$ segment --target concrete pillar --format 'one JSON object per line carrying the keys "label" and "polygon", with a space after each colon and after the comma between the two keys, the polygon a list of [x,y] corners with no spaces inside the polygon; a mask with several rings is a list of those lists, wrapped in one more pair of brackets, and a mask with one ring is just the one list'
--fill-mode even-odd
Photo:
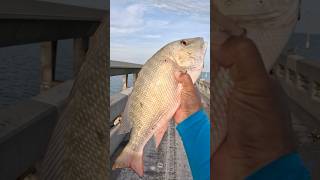
{"label": "concrete pillar", "polygon": [[40,47],[41,49],[41,55],[40,59],[41,63],[41,80],[40,91],[44,91],[48,89],[52,86],[52,83],[55,79],[55,71],[56,61],[57,45],[57,41],[51,41],[49,42],[45,42],[41,43]]}
{"label": "concrete pillar", "polygon": [[127,74],[123,76],[123,87],[122,88],[123,90],[128,88],[128,74]]}
{"label": "concrete pillar", "polygon": [[133,85],[134,85],[138,77],[138,73],[134,74],[133,75]]}
{"label": "concrete pillar", "polygon": [[80,69],[83,62],[85,61],[86,53],[88,49],[89,44],[89,40],[86,36],[85,38],[78,38],[74,39],[73,47],[74,63],[73,62],[74,77],[76,76]]}

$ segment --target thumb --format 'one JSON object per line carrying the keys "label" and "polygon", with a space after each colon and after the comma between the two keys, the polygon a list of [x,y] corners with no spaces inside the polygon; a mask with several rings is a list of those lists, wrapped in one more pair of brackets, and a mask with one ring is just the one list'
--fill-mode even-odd
{"label": "thumb", "polygon": [[257,48],[253,42],[249,39],[245,37],[231,37],[221,46],[221,59],[222,60],[218,61],[219,66],[230,69],[230,73],[233,79],[236,83],[247,82],[242,85],[247,85],[251,83],[258,85],[262,85],[259,82],[263,83],[268,77],[268,75],[265,68],[260,54]]}
{"label": "thumb", "polygon": [[180,72],[182,71],[178,71],[176,72],[175,73],[175,77],[179,84],[180,83],[181,83],[184,90],[191,90],[189,89],[193,88],[193,83],[191,78],[189,74],[185,72],[186,73]]}

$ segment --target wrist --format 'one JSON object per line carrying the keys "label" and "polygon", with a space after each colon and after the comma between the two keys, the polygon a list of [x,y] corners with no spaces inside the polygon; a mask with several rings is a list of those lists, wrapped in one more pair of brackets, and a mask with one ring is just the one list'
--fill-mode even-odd
{"label": "wrist", "polygon": [[201,109],[201,106],[199,105],[197,106],[192,107],[194,108],[188,108],[183,111],[179,112],[179,115],[176,115],[175,118],[175,123],[178,124],[179,124],[185,120],[193,114],[197,112]]}

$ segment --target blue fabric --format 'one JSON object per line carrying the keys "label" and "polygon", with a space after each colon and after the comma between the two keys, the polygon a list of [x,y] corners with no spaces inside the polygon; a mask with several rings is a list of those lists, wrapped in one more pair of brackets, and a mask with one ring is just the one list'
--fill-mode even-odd
{"label": "blue fabric", "polygon": [[182,139],[192,173],[193,179],[196,180],[210,180],[210,122],[208,117],[203,109],[201,109],[190,116],[179,124],[176,127]]}
{"label": "blue fabric", "polygon": [[247,180],[311,180],[310,174],[303,164],[302,160],[301,159],[297,153],[293,153],[286,155],[272,162],[266,166],[254,173],[250,176],[245,179]]}
{"label": "blue fabric", "polygon": [[[202,108],[190,116],[179,124],[177,125],[177,129],[182,139],[194,180],[210,180],[210,122],[208,117]],[[246,178],[246,180],[311,180],[310,174],[303,164],[302,160],[297,153],[290,153],[272,162]]]}

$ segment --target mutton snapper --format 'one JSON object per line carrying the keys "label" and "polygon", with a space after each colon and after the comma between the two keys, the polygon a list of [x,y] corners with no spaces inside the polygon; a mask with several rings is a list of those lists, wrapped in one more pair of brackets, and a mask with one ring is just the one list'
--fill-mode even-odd
{"label": "mutton snapper", "polygon": [[169,123],[180,104],[180,94],[182,87],[175,79],[174,73],[178,71],[183,71],[189,73],[194,83],[199,77],[203,67],[204,56],[206,51],[206,45],[202,37],[185,39],[172,42],[163,47],[144,64],[133,87],[132,93],[129,97],[123,114],[119,132],[124,133],[129,132],[131,128],[130,140],[122,152],[113,165],[113,169],[129,167],[133,169],[139,176],[143,176],[144,169],[143,158],[143,150],[145,145],[153,135],[155,137],[156,147],[158,147],[164,134],[166,131]]}

